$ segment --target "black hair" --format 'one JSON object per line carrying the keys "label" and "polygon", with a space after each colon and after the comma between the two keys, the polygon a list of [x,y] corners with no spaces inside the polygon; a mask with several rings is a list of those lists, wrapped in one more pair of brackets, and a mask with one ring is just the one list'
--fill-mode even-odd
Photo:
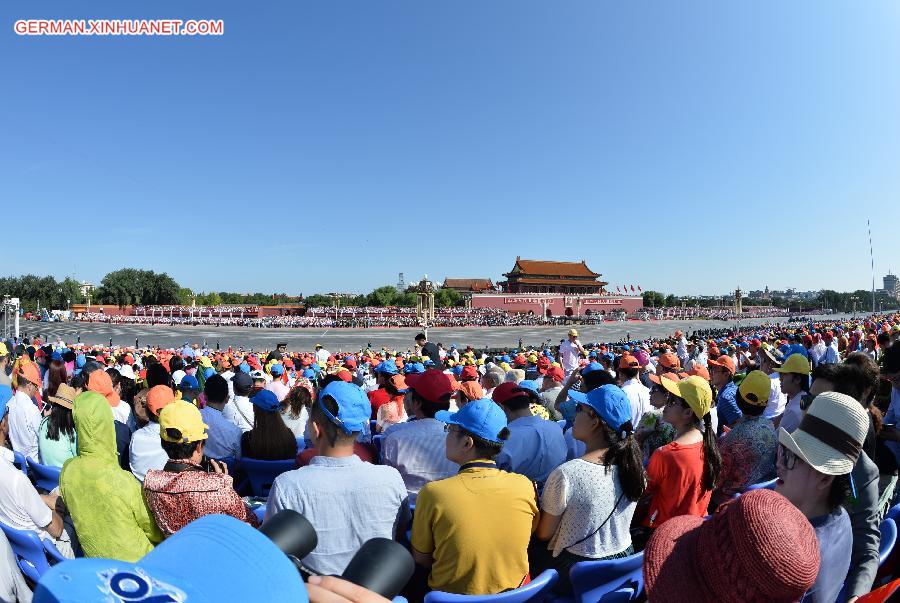
{"label": "black hair", "polygon": [[890,345],[890,338],[891,340],[889,333],[882,332],[877,335],[876,339],[878,346],[884,349]]}
{"label": "black hair", "polygon": [[900,346],[891,343],[884,351],[882,357],[882,372],[888,374],[900,372]]}
{"label": "black hair", "polygon": [[72,410],[55,403],[51,403],[50,408],[50,413],[47,418],[47,437],[51,440],[58,441],[62,435],[70,439],[74,439],[76,434]]}
{"label": "black hair", "polygon": [[445,401],[438,403],[432,402],[424,398],[416,393],[413,389],[412,394],[413,399],[419,403],[422,411],[426,418],[433,418],[438,411],[445,410],[449,410],[450,406],[450,396]]}
{"label": "black hair", "polygon": [[847,395],[859,401],[864,391],[867,387],[867,378],[861,369],[856,364],[844,364],[832,363],[830,364],[820,364],[812,373],[813,381],[821,378],[833,384],[833,391]]}
{"label": "black hair", "polygon": [[169,362],[169,370],[173,373],[179,370],[184,370],[185,366],[185,360],[179,356],[173,356]]}
{"label": "black hair", "polygon": [[534,400],[532,396],[533,392],[522,394],[517,394],[510,398],[502,402],[502,406],[506,407],[511,411],[518,411],[528,409]]}
{"label": "black hair", "polygon": [[509,436],[509,430],[505,426],[498,435],[500,442],[495,442],[484,439],[471,433],[464,429],[460,428],[460,433],[465,436],[472,438],[473,442],[473,447],[478,457],[482,458],[493,459],[502,452],[503,443]]}
{"label": "black hair", "polygon": [[712,427],[710,413],[706,413],[703,418],[703,446],[704,450],[703,459],[704,464],[703,479],[703,488],[710,490],[714,490],[718,483],[721,471],[722,461],[716,437],[716,434]]}
{"label": "black hair", "polygon": [[620,375],[627,379],[633,379],[637,377],[639,373],[639,369],[635,368],[625,368],[619,367],[618,371]]}
{"label": "black hair", "polygon": [[242,456],[262,460],[281,460],[294,458],[297,453],[297,443],[294,434],[285,424],[279,412],[266,411],[254,405],[254,421],[253,428],[242,436]]}
{"label": "black hair", "polygon": [[322,409],[322,404],[332,416],[337,416],[339,411],[339,406],[336,400],[330,395],[326,395],[321,398],[321,405],[317,403],[312,404],[312,408],[310,414],[310,419],[314,418],[323,430],[326,437],[330,445],[334,447],[338,443],[346,444],[354,442],[359,434],[359,432],[353,432],[349,435],[329,418]]}
{"label": "black hair", "polygon": [[148,388],[151,388],[157,385],[165,385],[171,387],[172,385],[172,381],[171,376],[167,369],[160,363],[156,363],[148,366],[146,379]]}
{"label": "black hair", "polygon": [[842,475],[834,476],[828,495],[827,502],[828,508],[830,512],[834,510],[846,501],[852,492],[849,473]]}
{"label": "black hair", "polygon": [[582,376],[584,386],[583,391],[586,392],[608,384],[615,384],[615,379],[607,370],[593,370]]}
{"label": "black hair", "polygon": [[863,392],[868,391],[870,395],[865,400],[857,398],[864,407],[869,407],[873,399],[877,389],[879,380],[879,369],[877,363],[870,357],[866,354],[861,352],[853,352],[846,357],[845,365],[855,367],[859,370],[860,376],[864,385]]}
{"label": "black hair", "polygon": [[[161,446],[171,460],[180,460],[192,458],[197,445],[197,441],[184,443],[182,442],[172,442],[165,440],[161,440]],[[172,437],[181,437],[181,432],[174,428],[169,428],[167,434]]]}
{"label": "black hair", "polygon": [[604,437],[609,446],[603,458],[603,465],[608,468],[614,465],[619,468],[619,481],[624,495],[631,501],[637,501],[642,497],[647,484],[644,470],[642,450],[634,435],[631,421],[626,421],[621,427],[621,431],[626,433],[626,437],[622,438],[620,434],[616,433],[604,420],[589,409],[592,416],[597,417]]}
{"label": "black hair", "polygon": [[305,387],[295,386],[290,391],[286,399],[288,415],[293,419],[299,419],[304,406],[309,408],[312,403],[312,397],[309,392]]}
{"label": "black hair", "polygon": [[207,402],[218,404],[227,402],[228,398],[228,388],[227,381],[220,374],[216,374],[205,380],[204,388],[204,392]]}
{"label": "black hair", "polygon": [[753,404],[744,399],[738,390],[736,394],[736,402],[743,415],[753,417],[757,417],[763,414],[766,408],[766,405],[759,405]]}
{"label": "black hair", "polygon": [[425,334],[420,332],[420,333],[417,334],[414,339],[415,341],[422,340],[427,340],[427,338]]}

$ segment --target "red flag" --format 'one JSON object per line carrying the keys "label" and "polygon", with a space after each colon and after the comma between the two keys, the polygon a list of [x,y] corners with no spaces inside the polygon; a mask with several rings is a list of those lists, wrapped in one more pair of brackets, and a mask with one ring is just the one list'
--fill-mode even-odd
{"label": "red flag", "polygon": [[618,285],[616,288],[618,293],[621,293],[620,287]]}
{"label": "red flag", "polygon": [[639,292],[642,292],[642,290],[639,284],[638,287],[637,286]]}
{"label": "red flag", "polygon": [[634,285],[631,285],[631,292],[635,292],[635,288]]}

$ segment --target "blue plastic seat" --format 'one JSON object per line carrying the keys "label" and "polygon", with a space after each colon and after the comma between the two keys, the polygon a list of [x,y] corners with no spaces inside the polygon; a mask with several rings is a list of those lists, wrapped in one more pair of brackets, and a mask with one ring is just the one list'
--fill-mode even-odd
{"label": "blue plastic seat", "polygon": [[265,515],[267,509],[267,505],[262,505],[252,510],[260,524],[264,521]]}
{"label": "blue plastic seat", "polygon": [[558,573],[551,569],[545,571],[528,584],[516,589],[492,595],[462,595],[433,591],[427,594],[424,599],[425,603],[514,603],[539,602],[544,600],[558,580]]}
{"label": "blue plastic seat", "polygon": [[36,582],[50,568],[42,542],[37,533],[29,530],[18,530],[4,524],[0,523],[0,528],[5,534],[16,558],[19,567],[25,576]]}
{"label": "blue plastic seat", "polygon": [[270,461],[247,458],[242,458],[238,463],[241,468],[246,472],[250,485],[251,491],[254,496],[266,497],[276,477],[295,468],[295,459],[282,460],[276,461]]}
{"label": "blue plastic seat", "polygon": [[59,478],[61,471],[61,467],[43,465],[34,460],[29,457],[26,460],[28,466],[35,476],[36,486],[49,492],[59,486]]}
{"label": "blue plastic seat", "polygon": [[[569,574],[573,589],[574,599],[577,603],[590,603],[634,600],[642,593],[644,586],[642,567],[643,561],[643,551],[625,558],[617,559],[579,562],[572,566]],[[625,599],[626,594],[629,598]]]}
{"label": "blue plastic seat", "polygon": [[297,450],[297,454],[298,454],[303,451],[306,447],[306,441],[304,437],[297,437],[296,440]]}
{"label": "blue plastic seat", "polygon": [[50,565],[52,566],[68,559],[62,554],[51,540],[41,540]]}
{"label": "blue plastic seat", "polygon": [[881,536],[879,548],[879,567],[889,557],[897,541],[898,535],[898,530],[897,525],[893,519],[888,518],[882,521],[880,525],[880,530]]}
{"label": "blue plastic seat", "polygon": [[774,479],[764,482],[757,483],[750,486],[746,489],[746,493],[747,492],[755,490],[762,489],[774,490],[778,478],[774,478]]}
{"label": "blue plastic seat", "polygon": [[372,437],[372,443],[375,448],[378,461],[380,464],[382,457],[382,445],[384,436],[379,434]]}

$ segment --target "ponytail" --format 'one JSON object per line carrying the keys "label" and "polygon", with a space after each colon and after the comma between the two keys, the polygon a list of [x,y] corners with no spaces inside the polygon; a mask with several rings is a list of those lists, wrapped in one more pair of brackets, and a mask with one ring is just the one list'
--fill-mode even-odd
{"label": "ponytail", "polygon": [[643,455],[634,435],[631,422],[627,421],[621,428],[621,433],[615,433],[605,422],[600,421],[605,436],[610,445],[602,460],[605,467],[616,465],[619,469],[619,480],[624,496],[633,502],[639,500],[643,494],[646,486],[646,481],[643,464]]}
{"label": "ponytail", "polygon": [[721,469],[722,461],[714,431],[712,428],[710,412],[703,417],[704,430],[703,431],[703,445],[704,451],[703,460],[704,464],[703,481],[703,487],[707,490],[714,490],[719,480]]}

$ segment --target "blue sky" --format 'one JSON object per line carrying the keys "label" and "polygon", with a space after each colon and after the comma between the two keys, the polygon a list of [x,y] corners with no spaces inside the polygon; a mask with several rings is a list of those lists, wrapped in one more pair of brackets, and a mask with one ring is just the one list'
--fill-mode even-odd
{"label": "blue sky", "polygon": [[[108,271],[126,266],[165,271],[192,289],[277,292],[362,291],[422,275],[499,278],[520,254],[524,258],[585,261],[607,281],[678,293],[716,293],[735,288],[857,289],[871,286],[865,218],[871,217],[878,275],[900,270],[900,202],[900,5],[894,2],[650,2],[494,0],[229,2],[156,0],[152,2],[4,2],[0,8],[0,200],[11,243],[0,273],[74,274],[95,283]],[[224,37],[157,38],[19,37],[12,24],[22,18],[222,18]]]}

